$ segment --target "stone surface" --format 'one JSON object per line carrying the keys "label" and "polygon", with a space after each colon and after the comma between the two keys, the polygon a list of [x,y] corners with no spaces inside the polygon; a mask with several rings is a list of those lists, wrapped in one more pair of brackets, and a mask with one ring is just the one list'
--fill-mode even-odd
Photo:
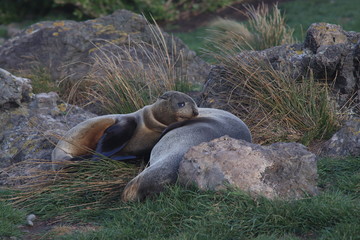
{"label": "stone surface", "polygon": [[0,185],[10,185],[22,183],[21,177],[28,176],[35,171],[49,169],[52,164],[44,164],[48,161],[50,163],[51,152],[57,142],[61,136],[78,123],[95,116],[95,115],[75,106],[68,105],[61,101],[55,92],[36,94],[30,101],[24,102],[19,106],[13,107],[0,112]]}
{"label": "stone surface", "polygon": [[30,99],[32,90],[31,82],[29,79],[17,77],[5,70],[0,68],[0,109],[4,108],[8,108],[13,105],[19,106],[22,102]]}
{"label": "stone surface", "polygon": [[360,157],[360,118],[355,118],[348,121],[346,121],[342,128],[338,132],[333,135],[331,139],[330,139],[324,143],[321,150],[320,155],[324,157],[338,157],[355,156]]}
{"label": "stone surface", "polygon": [[220,190],[225,188],[229,185],[239,188],[253,195],[262,195],[269,198],[298,199],[308,194],[313,195],[317,194],[317,175],[316,156],[308,151],[303,145],[296,143],[278,143],[267,146],[262,146],[244,141],[234,139],[224,136],[207,143],[203,143],[190,149],[186,154],[180,164],[179,173],[179,180],[180,184],[185,185],[194,184],[202,190]]}
{"label": "stone surface", "polygon": [[[94,57],[98,56],[107,57],[121,53],[124,60],[128,59],[122,52],[122,48],[131,48],[132,53],[137,54],[146,54],[147,49],[136,47],[133,43],[141,41],[150,44],[156,41],[152,35],[148,22],[140,15],[124,10],[119,10],[110,15],[82,22],[70,21],[49,21],[37,23],[29,27],[0,46],[0,66],[10,71],[18,70],[27,71],[32,71],[35,65],[39,65],[49,71],[53,80],[57,81],[65,79],[76,81],[82,79],[94,65]],[[179,67],[183,72],[182,74],[188,76],[190,81],[198,83],[203,83],[208,73],[208,64],[202,60],[179,39],[174,36],[175,48],[177,52],[175,68]],[[168,48],[170,48],[170,42],[172,38],[169,34],[164,33]],[[174,51],[168,49],[170,57],[174,55]]]}
{"label": "stone surface", "polygon": [[314,23],[312,24],[311,24],[308,30],[305,38],[304,47],[309,49],[315,53],[317,52],[320,46],[327,46],[345,43],[349,42],[344,30],[343,30],[341,26],[327,23]]}

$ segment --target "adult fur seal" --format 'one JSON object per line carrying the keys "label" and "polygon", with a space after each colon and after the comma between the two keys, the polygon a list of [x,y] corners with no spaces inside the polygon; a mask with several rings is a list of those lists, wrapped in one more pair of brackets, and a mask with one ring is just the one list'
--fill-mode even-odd
{"label": "adult fur seal", "polygon": [[[71,160],[75,157],[91,154],[95,151],[100,154],[114,159],[121,160],[136,158],[145,154],[151,150],[151,149],[159,139],[162,133],[169,125],[173,123],[190,119],[198,115],[198,109],[193,99],[187,95],[183,93],[175,91],[169,91],[160,96],[156,102],[141,109],[133,113],[106,115],[89,119],[77,125],[68,131],[64,138],[59,141],[52,153],[52,159],[53,163],[65,160]],[[56,164],[52,165],[57,168]]]}
{"label": "adult fur seal", "polygon": [[223,110],[206,108],[199,108],[199,117],[179,123],[175,123],[168,128],[158,143],[154,147],[151,152],[150,161],[150,166],[148,167],[136,177],[127,184],[121,197],[125,201],[142,200],[147,196],[162,191],[166,185],[176,183],[179,164],[183,157],[190,147],[195,146],[203,142],[207,142],[222,136],[227,135],[233,138],[245,140],[251,142],[251,134],[244,122],[232,114]]}

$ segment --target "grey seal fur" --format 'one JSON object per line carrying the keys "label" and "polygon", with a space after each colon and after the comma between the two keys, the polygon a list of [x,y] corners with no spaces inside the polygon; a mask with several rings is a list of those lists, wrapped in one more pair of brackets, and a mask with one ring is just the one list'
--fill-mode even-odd
{"label": "grey seal fur", "polygon": [[150,159],[150,166],[145,169],[136,177],[127,184],[122,194],[122,201],[128,201],[141,200],[150,195],[161,192],[166,185],[173,184],[177,181],[177,177],[179,164],[186,152],[192,147],[219,137],[226,135],[233,138],[245,140],[251,142],[251,134],[245,123],[234,115],[223,110],[207,108],[199,108],[199,117],[170,126],[169,129],[154,147],[151,152]]}
{"label": "grey seal fur", "polygon": [[154,104],[148,105],[141,109],[135,112],[127,114],[114,114],[101,116],[89,119],[77,125],[68,131],[64,137],[58,142],[52,153],[52,162],[55,169],[59,169],[59,163],[66,160],[71,160],[75,157],[97,152],[108,157],[115,156],[131,156],[142,156],[151,150],[159,139],[162,133],[169,125],[173,123],[190,119],[198,115],[198,109],[193,99],[187,95],[183,93],[175,91],[169,91],[160,96]]}

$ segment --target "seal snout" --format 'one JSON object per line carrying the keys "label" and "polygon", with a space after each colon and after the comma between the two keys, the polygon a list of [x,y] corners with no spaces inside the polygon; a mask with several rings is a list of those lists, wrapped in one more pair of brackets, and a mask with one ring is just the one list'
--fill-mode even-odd
{"label": "seal snout", "polygon": [[198,109],[193,109],[193,116],[195,117],[199,115],[199,113]]}

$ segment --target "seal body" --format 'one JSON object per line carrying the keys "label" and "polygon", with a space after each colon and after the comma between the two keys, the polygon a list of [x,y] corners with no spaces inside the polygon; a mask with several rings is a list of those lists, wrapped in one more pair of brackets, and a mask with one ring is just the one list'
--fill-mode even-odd
{"label": "seal body", "polygon": [[173,123],[190,119],[198,116],[198,109],[193,99],[187,95],[180,92],[173,91],[169,91],[160,96],[156,102],[141,109],[133,113],[125,114],[116,114],[100,116],[86,120],[68,131],[64,138],[59,141],[52,153],[52,162],[60,162],[66,160],[71,160],[75,157],[86,155],[95,155],[97,154],[118,160],[122,160],[140,157],[149,152],[159,139],[162,133],[167,127]]}
{"label": "seal body", "polygon": [[199,117],[179,123],[175,123],[169,126],[160,140],[154,147],[151,152],[150,159],[150,166],[148,167],[136,177],[128,183],[122,195],[122,199],[125,201],[142,200],[149,195],[162,191],[166,185],[176,183],[179,164],[186,152],[192,147],[219,137],[226,135],[233,138],[245,140],[251,143],[251,135],[249,130],[245,123],[234,115],[223,110],[207,108],[199,108]]}

